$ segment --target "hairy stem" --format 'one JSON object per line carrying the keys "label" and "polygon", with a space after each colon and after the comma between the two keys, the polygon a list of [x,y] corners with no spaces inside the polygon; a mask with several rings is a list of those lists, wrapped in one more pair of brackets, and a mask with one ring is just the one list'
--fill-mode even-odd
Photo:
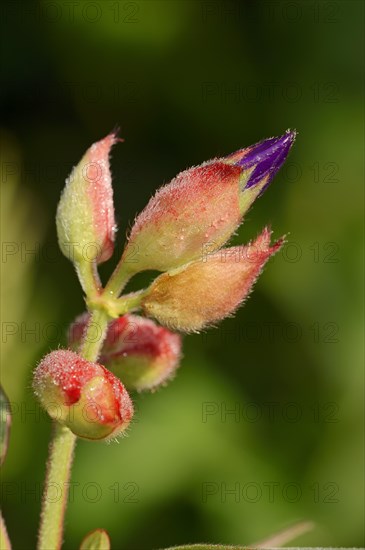
{"label": "hairy stem", "polygon": [[94,362],[98,359],[102,345],[106,335],[108,323],[110,318],[104,310],[97,309],[92,313],[83,341],[80,352],[80,355],[86,360]]}
{"label": "hairy stem", "polygon": [[63,524],[68,494],[68,487],[76,437],[68,428],[56,422],[54,426],[53,438],[50,445],[47,472],[43,496],[41,522],[38,545],[39,550],[60,549],[62,542],[63,528]]}
{"label": "hairy stem", "polygon": [[83,290],[87,296],[97,296],[102,287],[98,272],[97,267],[95,262],[75,262],[75,266],[76,270],[81,286]]}
{"label": "hairy stem", "polygon": [[113,298],[118,298],[127,283],[134,274],[135,272],[132,267],[130,263],[126,262],[122,256],[121,260],[120,260],[110,278],[105,288],[105,294]]}
{"label": "hairy stem", "polygon": [[[76,439],[75,435],[65,426],[55,422],[53,438],[50,445],[47,471],[43,496],[41,519],[38,542],[38,550],[60,550],[62,543],[64,520],[68,496],[69,483]],[[91,317],[84,338],[80,354],[88,361],[96,361],[106,334],[109,318],[105,311],[95,310]]]}
{"label": "hairy stem", "polygon": [[125,314],[129,312],[140,308],[142,303],[143,298],[145,297],[148,292],[148,289],[138,291],[124,295],[122,297],[107,301],[106,302],[106,311],[114,318]]}

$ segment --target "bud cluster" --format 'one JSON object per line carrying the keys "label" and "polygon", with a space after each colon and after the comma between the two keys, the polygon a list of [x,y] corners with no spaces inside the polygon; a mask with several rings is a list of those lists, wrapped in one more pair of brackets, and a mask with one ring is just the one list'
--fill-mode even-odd
{"label": "bud cluster", "polygon": [[[247,297],[267,261],[283,244],[283,238],[271,245],[271,231],[267,228],[252,242],[247,245],[223,248],[240,225],[249,208],[268,186],[286,159],[296,137],[295,131],[288,130],[283,136],[268,139],[224,157],[214,159],[182,172],[155,194],[134,222],[121,258],[108,284],[102,288],[96,266],[112,257],[116,230],[109,158],[111,148],[118,140],[116,133],[112,133],[89,148],[68,179],[57,210],[57,230],[61,250],[74,263],[85,293],[89,311],[100,310],[109,323],[99,354],[101,364],[87,361],[75,352],[86,338],[91,314],[85,312],[72,323],[68,336],[70,349],[54,351],[44,358],[35,371],[34,382],[35,393],[50,415],[66,425],[78,436],[90,439],[102,439],[116,436],[125,430],[133,416],[133,406],[127,391],[153,390],[171,378],[178,367],[181,355],[181,337],[168,329],[187,333],[199,331],[233,313]],[[130,277],[143,270],[156,270],[162,272],[146,290],[120,297],[121,291]],[[90,243],[94,243],[94,254],[86,259],[81,250]],[[157,320],[159,325],[152,320],[130,313],[137,309]],[[136,263],[128,263],[127,259],[137,251]],[[212,242],[215,249],[207,254],[201,254]],[[80,244],[80,250],[74,248],[75,242]]]}

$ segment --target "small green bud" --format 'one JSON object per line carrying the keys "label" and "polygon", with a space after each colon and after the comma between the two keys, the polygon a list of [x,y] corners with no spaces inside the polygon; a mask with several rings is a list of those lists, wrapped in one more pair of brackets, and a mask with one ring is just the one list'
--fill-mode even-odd
{"label": "small green bud", "polygon": [[118,140],[114,132],[100,141],[93,144],[86,152],[67,180],[58,207],[56,220],[58,237],[60,247],[65,256],[75,263],[92,262],[102,263],[110,258],[113,252],[116,227],[114,216],[113,195],[109,162],[109,156],[111,148]]}

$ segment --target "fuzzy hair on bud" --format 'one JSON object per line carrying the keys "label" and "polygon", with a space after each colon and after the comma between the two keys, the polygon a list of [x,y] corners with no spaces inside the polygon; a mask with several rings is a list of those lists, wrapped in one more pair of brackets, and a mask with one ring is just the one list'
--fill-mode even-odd
{"label": "fuzzy hair on bud", "polygon": [[137,252],[135,267],[138,271],[149,269],[164,271],[170,270],[199,257],[202,253],[203,247],[212,242],[217,249],[229,239],[240,223],[241,215],[239,204],[239,186],[241,170],[238,166],[226,164],[218,159],[181,172],[172,182],[158,190],[146,207],[137,218],[132,228],[124,255],[128,257],[131,248]]}
{"label": "fuzzy hair on bud", "polygon": [[127,428],[133,415],[133,406],[130,398],[122,383],[102,365],[87,361],[72,351],[59,349],[46,355],[35,370],[33,381],[33,387],[36,395],[47,412],[55,420],[65,425],[76,435],[82,438],[93,440],[108,439],[118,436]]}
{"label": "fuzzy hair on bud", "polygon": [[145,313],[154,318],[167,327],[184,332],[196,332],[224,318],[233,313],[249,294],[256,280],[269,258],[279,250],[283,243],[283,238],[270,246],[270,230],[266,227],[261,235],[252,243],[246,246],[240,246],[223,249],[216,253],[209,255],[203,260],[192,262],[177,270],[160,275],[152,284],[149,292],[144,299],[142,304]]}
{"label": "fuzzy hair on bud", "polygon": [[103,139],[93,144],[86,152],[67,180],[58,207],[56,219],[59,244],[64,255],[74,262],[94,262],[101,263],[109,259],[113,254],[116,227],[114,214],[113,193],[109,160],[111,148],[119,139],[115,133],[111,133]]}
{"label": "fuzzy hair on bud", "polygon": [[284,135],[276,138],[270,138],[222,158],[212,160],[186,170],[177,175],[170,183],[159,189],[143,211],[138,215],[132,228],[124,255],[127,259],[133,252],[136,262],[127,266],[132,273],[148,269],[170,271],[199,258],[207,249],[217,251],[228,241],[242,221],[243,217],[253,203],[265,190],[286,159],[296,137],[296,132],[288,130]]}
{"label": "fuzzy hair on bud", "polygon": [[[155,389],[164,384],[173,377],[178,367],[181,354],[181,336],[172,332],[148,319],[135,315],[127,314],[109,323],[108,332],[101,351],[100,361],[120,379],[128,390],[142,391]],[[68,340],[71,348],[76,348],[80,342],[89,319],[89,313],[84,313],[75,320],[71,325],[68,332]]]}

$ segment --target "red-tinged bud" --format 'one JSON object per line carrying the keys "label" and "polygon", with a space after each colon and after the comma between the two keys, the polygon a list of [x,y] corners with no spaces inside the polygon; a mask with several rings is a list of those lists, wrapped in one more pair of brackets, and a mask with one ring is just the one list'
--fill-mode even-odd
{"label": "red-tinged bud", "polygon": [[[110,323],[101,353],[100,359],[114,374],[120,378],[127,389],[141,391],[154,389],[163,384],[172,377],[178,367],[181,353],[181,337],[177,334],[171,332],[165,328],[157,325],[151,320],[136,315],[126,314]],[[89,319],[89,314],[85,313],[78,317],[71,325],[69,331],[69,346],[74,349],[78,347]]]}
{"label": "red-tinged bud", "polygon": [[232,164],[226,164],[220,160],[215,160],[182,172],[169,184],[160,189],[137,218],[131,231],[124,255],[127,259],[133,250],[136,262],[129,265],[129,269],[137,271],[152,269],[163,271],[173,269],[202,255],[206,246],[220,248],[233,234],[240,222],[241,216],[239,201],[239,189],[241,168]]}
{"label": "red-tinged bud", "polygon": [[114,132],[103,139],[93,144],[86,152],[67,180],[58,207],[56,220],[59,244],[62,251],[70,260],[77,263],[84,262],[94,262],[100,263],[109,259],[113,252],[116,227],[114,215],[113,194],[109,161],[111,147],[119,140]]}
{"label": "red-tinged bud", "polygon": [[56,350],[45,356],[35,370],[33,382],[33,388],[42,405],[53,419],[65,425],[77,436],[92,440],[109,439],[119,435],[126,429],[133,415],[133,406],[130,398],[122,383],[102,365],[87,361],[75,353],[69,350]]}
{"label": "red-tinged bud", "polygon": [[205,261],[198,261],[192,262],[177,270],[160,275],[152,284],[148,293],[142,303],[145,313],[155,318],[161,323],[173,329],[188,332],[198,331],[210,324],[222,319],[232,313],[243,301],[248,295],[254,283],[268,260],[283,244],[283,238],[270,247],[270,231],[266,228],[256,241],[246,246],[239,246],[225,249],[206,257]]}
{"label": "red-tinged bud", "polygon": [[137,218],[131,232],[124,256],[126,263],[132,256],[135,263],[129,263],[128,268],[131,273],[149,269],[169,271],[201,257],[208,251],[219,250],[228,240],[242,221],[244,215],[256,199],[267,187],[284,162],[294,142],[296,133],[289,130],[283,135],[277,138],[271,138],[222,158],[213,160],[181,172],[172,182],[160,189]]}
{"label": "red-tinged bud", "polygon": [[178,367],[181,353],[181,337],[145,318],[135,315],[128,314],[112,322],[109,328],[102,352],[103,358],[109,369],[122,380],[127,388],[139,391],[154,389],[171,379]]}

